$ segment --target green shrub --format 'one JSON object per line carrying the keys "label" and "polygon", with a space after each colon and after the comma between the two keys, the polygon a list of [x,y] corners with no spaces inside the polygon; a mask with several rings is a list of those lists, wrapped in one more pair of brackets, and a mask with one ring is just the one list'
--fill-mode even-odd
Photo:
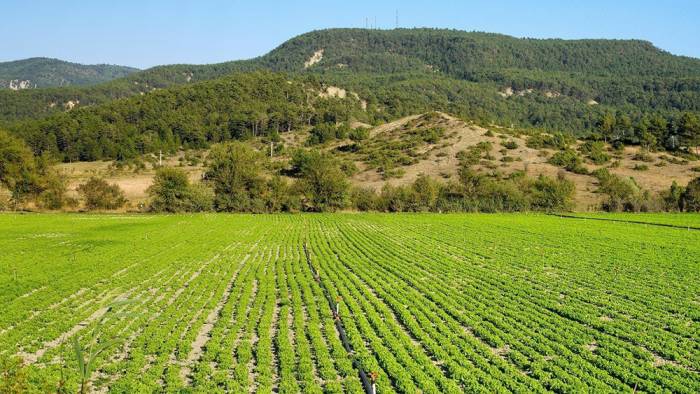
{"label": "green shrub", "polygon": [[503,143],[502,142],[502,146],[506,148],[506,149],[513,150],[518,148],[518,145],[516,141],[512,140],[509,140]]}
{"label": "green shrub", "polygon": [[445,132],[444,128],[438,127],[433,127],[429,128],[425,128],[414,131],[415,134],[419,135],[421,140],[426,143],[430,144],[434,144],[438,143],[443,136]]}
{"label": "green shrub", "polygon": [[554,149],[565,149],[571,144],[575,143],[575,139],[571,136],[562,134],[563,133],[550,134],[538,133],[540,134],[535,134],[529,137],[526,142],[526,146],[535,149],[541,149],[545,148]]}
{"label": "green shrub", "polygon": [[238,212],[266,212],[264,196],[266,192],[266,181],[261,171],[268,165],[267,157],[255,150],[250,145],[240,142],[231,142],[216,146],[211,151],[208,158],[208,164],[204,177],[212,186],[215,194],[214,201],[215,209],[219,211]]}
{"label": "green shrub", "polygon": [[86,209],[91,210],[111,210],[121,208],[127,201],[122,190],[115,184],[109,184],[102,178],[91,177],[87,182],[78,186],[77,190],[84,200]]}
{"label": "green shrub", "polygon": [[634,212],[640,212],[653,211],[658,209],[658,203],[652,198],[651,193],[640,188],[633,178],[625,178],[612,174],[605,168],[593,171],[592,175],[598,179],[599,183],[598,192],[607,196],[606,200],[602,204],[602,209],[608,211],[615,212],[619,211]]}
{"label": "green shrub", "polygon": [[492,149],[492,144],[487,141],[483,141],[467,148],[468,149],[457,152],[456,157],[459,161],[461,165],[475,165],[479,163],[483,156],[487,155]]}
{"label": "green shrub", "polygon": [[296,186],[304,198],[303,203],[305,210],[321,212],[326,211],[334,211],[346,206],[348,194],[349,184],[341,167],[341,163],[330,154],[313,150],[309,152],[299,151],[293,158],[292,163],[293,171],[299,178]]}
{"label": "green shrub", "polygon": [[587,156],[594,164],[601,165],[606,163],[610,160],[610,156],[605,152],[605,144],[601,141],[587,141],[579,147],[579,152]]}
{"label": "green shrub", "polygon": [[363,127],[359,127],[349,132],[348,137],[353,141],[361,141],[365,140],[369,138],[369,129]]}
{"label": "green shrub", "polygon": [[572,201],[575,190],[575,185],[570,181],[561,176],[555,179],[540,175],[535,181],[531,183],[531,205],[533,210],[552,211],[560,211],[569,209],[572,205]]}
{"label": "green shrub", "polygon": [[582,160],[578,154],[574,150],[570,149],[567,149],[562,151],[556,152],[548,161],[548,163],[564,168],[568,171],[573,172],[579,174],[588,174],[588,170],[582,165]]}
{"label": "green shrub", "polygon": [[372,211],[377,209],[377,201],[378,197],[374,189],[366,187],[353,187],[350,192],[350,200],[352,204],[353,208],[362,211]]}
{"label": "green shrub", "polygon": [[311,129],[309,138],[307,140],[307,145],[313,145],[322,144],[332,140],[336,140],[336,135],[337,129],[335,125],[328,123],[322,123],[315,126]]}
{"label": "green shrub", "polygon": [[684,191],[681,198],[681,203],[682,207],[685,211],[692,212],[700,212],[700,176],[690,181]]}
{"label": "green shrub", "polygon": [[648,153],[644,151],[641,151],[632,156],[632,160],[638,161],[649,162],[653,162],[654,160],[653,156],[652,156]]}
{"label": "green shrub", "polygon": [[162,167],[157,170],[153,183],[148,189],[148,193],[151,198],[149,209],[155,212],[197,212],[212,210],[214,196],[212,190],[200,184],[191,185],[186,172],[178,168]]}

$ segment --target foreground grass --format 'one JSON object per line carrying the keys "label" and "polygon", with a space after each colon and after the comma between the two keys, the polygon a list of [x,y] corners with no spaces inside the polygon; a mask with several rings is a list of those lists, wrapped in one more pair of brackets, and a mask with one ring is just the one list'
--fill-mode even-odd
{"label": "foreground grass", "polygon": [[[123,392],[165,391],[360,392],[359,369],[378,373],[378,392],[594,391],[599,392],[650,391],[700,392],[700,297],[700,231],[640,224],[633,222],[698,223],[698,215],[594,215],[614,220],[589,220],[525,214],[496,215],[368,214],[308,215],[21,215],[8,214],[0,216],[0,356],[19,354],[26,360],[31,390],[42,391],[57,385],[63,373],[68,388],[77,388],[78,380],[69,344],[73,337],[85,340],[104,315],[105,306],[120,300],[135,300],[103,324],[103,338],[118,338],[118,343],[99,356],[91,388]],[[342,344],[324,290],[339,298],[342,323],[359,363],[354,366]],[[301,249],[308,242],[313,264],[322,280],[316,281]]]}

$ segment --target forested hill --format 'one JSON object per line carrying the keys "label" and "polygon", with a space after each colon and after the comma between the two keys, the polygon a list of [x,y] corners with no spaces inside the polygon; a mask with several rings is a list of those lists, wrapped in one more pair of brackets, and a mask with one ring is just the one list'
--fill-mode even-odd
{"label": "forested hill", "polygon": [[577,40],[516,38],[500,34],[433,29],[368,30],[364,29],[330,29],[310,32],[291,39],[260,59],[262,63],[279,71],[301,70],[315,51],[323,50],[322,59],[317,63],[316,68],[329,69],[347,67],[356,71],[367,71],[374,72],[415,70],[415,66],[420,64],[431,70],[438,71],[457,78],[470,79],[485,71],[522,69],[535,71],[581,73],[585,75],[629,75],[662,77],[667,76],[686,77],[690,75],[700,76],[700,60],[672,55],[655,47],[649,42],[637,40],[613,40],[593,39]]}
{"label": "forested hill", "polygon": [[22,60],[0,63],[0,87],[14,90],[81,85],[93,85],[124,77],[139,70],[131,67],[104,64],[96,65],[85,65],[47,58],[31,58]]}
{"label": "forested hill", "polygon": [[[71,110],[75,107],[93,106],[135,95],[150,95],[155,91],[215,79],[235,73],[265,70],[283,72],[294,79],[306,75],[323,84],[338,86],[357,93],[367,104],[367,119],[379,122],[410,114],[432,110],[441,110],[478,121],[546,129],[581,135],[591,131],[604,113],[612,113],[623,119],[622,126],[643,122],[649,116],[661,116],[672,123],[685,111],[700,114],[700,59],[675,56],[654,47],[651,43],[637,40],[590,40],[522,39],[497,34],[431,29],[370,30],[364,29],[330,29],[307,33],[291,39],[269,53],[254,59],[207,65],[173,65],[156,67],[96,86],[38,89],[16,92],[0,90],[0,122],[16,131],[14,121],[41,117]],[[619,130],[623,134],[632,130]]]}
{"label": "forested hill", "polygon": [[180,148],[203,148],[217,142],[262,137],[278,140],[280,132],[296,129],[313,124],[342,122],[351,119],[367,119],[360,100],[352,95],[343,98],[323,96],[320,84],[299,77],[290,79],[281,73],[262,72],[240,73],[208,81],[162,89],[146,94],[113,101],[97,106],[80,107],[66,112],[54,114],[45,119],[18,124],[12,130],[25,140],[36,154],[48,154],[63,161],[92,161],[102,159],[126,160],[142,154],[161,150],[173,152]]}
{"label": "forested hill", "polygon": [[[392,75],[410,73],[436,76],[477,83],[508,95],[540,94],[550,98],[564,96],[588,103],[597,103],[633,111],[666,111],[683,110],[700,111],[700,59],[676,56],[655,47],[649,42],[634,40],[591,40],[521,39],[498,34],[428,29],[369,30],[359,29],[334,29],[311,32],[292,39],[257,61],[262,64],[277,71],[307,70],[332,76],[344,75],[347,80],[357,79],[350,74]],[[313,66],[308,62],[318,53]]]}

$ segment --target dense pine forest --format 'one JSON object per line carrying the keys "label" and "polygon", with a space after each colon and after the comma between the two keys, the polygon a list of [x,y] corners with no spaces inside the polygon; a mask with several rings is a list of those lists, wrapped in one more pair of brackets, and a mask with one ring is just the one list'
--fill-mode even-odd
{"label": "dense pine forest", "polygon": [[50,58],[30,58],[27,59],[0,63],[0,88],[8,88],[13,90],[58,87],[93,85],[124,77],[140,70],[130,67],[103,64],[97,65],[83,65]]}
{"label": "dense pine forest", "polygon": [[[700,112],[700,60],[672,55],[657,48],[648,42],[632,40],[586,40],[522,39],[496,34],[430,29],[369,30],[363,29],[331,29],[311,32],[291,39],[266,55],[255,59],[210,65],[178,65],[157,67],[106,83],[93,86],[11,92],[0,91],[0,120],[5,123],[63,112],[68,101],[83,106],[101,104],[124,97],[148,93],[154,90],[215,79],[238,72],[265,70],[285,73],[290,76],[312,74],[321,81],[353,90],[369,103],[382,110],[382,117],[395,117],[420,110],[443,109],[466,117],[583,134],[593,129],[602,112],[620,112],[635,120],[648,113],[658,114],[672,120],[678,118],[681,111]],[[321,55],[317,64],[304,65],[317,52]]]}

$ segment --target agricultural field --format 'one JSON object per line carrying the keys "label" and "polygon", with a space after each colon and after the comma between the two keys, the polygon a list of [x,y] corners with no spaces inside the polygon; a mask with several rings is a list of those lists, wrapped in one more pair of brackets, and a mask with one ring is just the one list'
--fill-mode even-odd
{"label": "agricultural field", "polygon": [[625,213],[617,213],[588,212],[584,213],[576,213],[570,216],[588,219],[604,220],[635,224],[650,224],[657,225],[690,229],[700,229],[700,214],[696,213],[637,213],[633,214]]}
{"label": "agricultural field", "polygon": [[0,360],[22,359],[27,392],[77,392],[82,382],[75,349],[99,348],[85,380],[89,392],[255,392],[308,393],[364,392],[363,379],[376,379],[376,393],[543,392],[700,392],[700,232],[700,216],[649,216],[648,221],[667,220],[681,224],[677,227],[644,225],[638,216],[617,215],[610,221],[527,214],[402,214],[221,215],[213,214],[154,216],[142,215],[2,214],[0,222]]}

